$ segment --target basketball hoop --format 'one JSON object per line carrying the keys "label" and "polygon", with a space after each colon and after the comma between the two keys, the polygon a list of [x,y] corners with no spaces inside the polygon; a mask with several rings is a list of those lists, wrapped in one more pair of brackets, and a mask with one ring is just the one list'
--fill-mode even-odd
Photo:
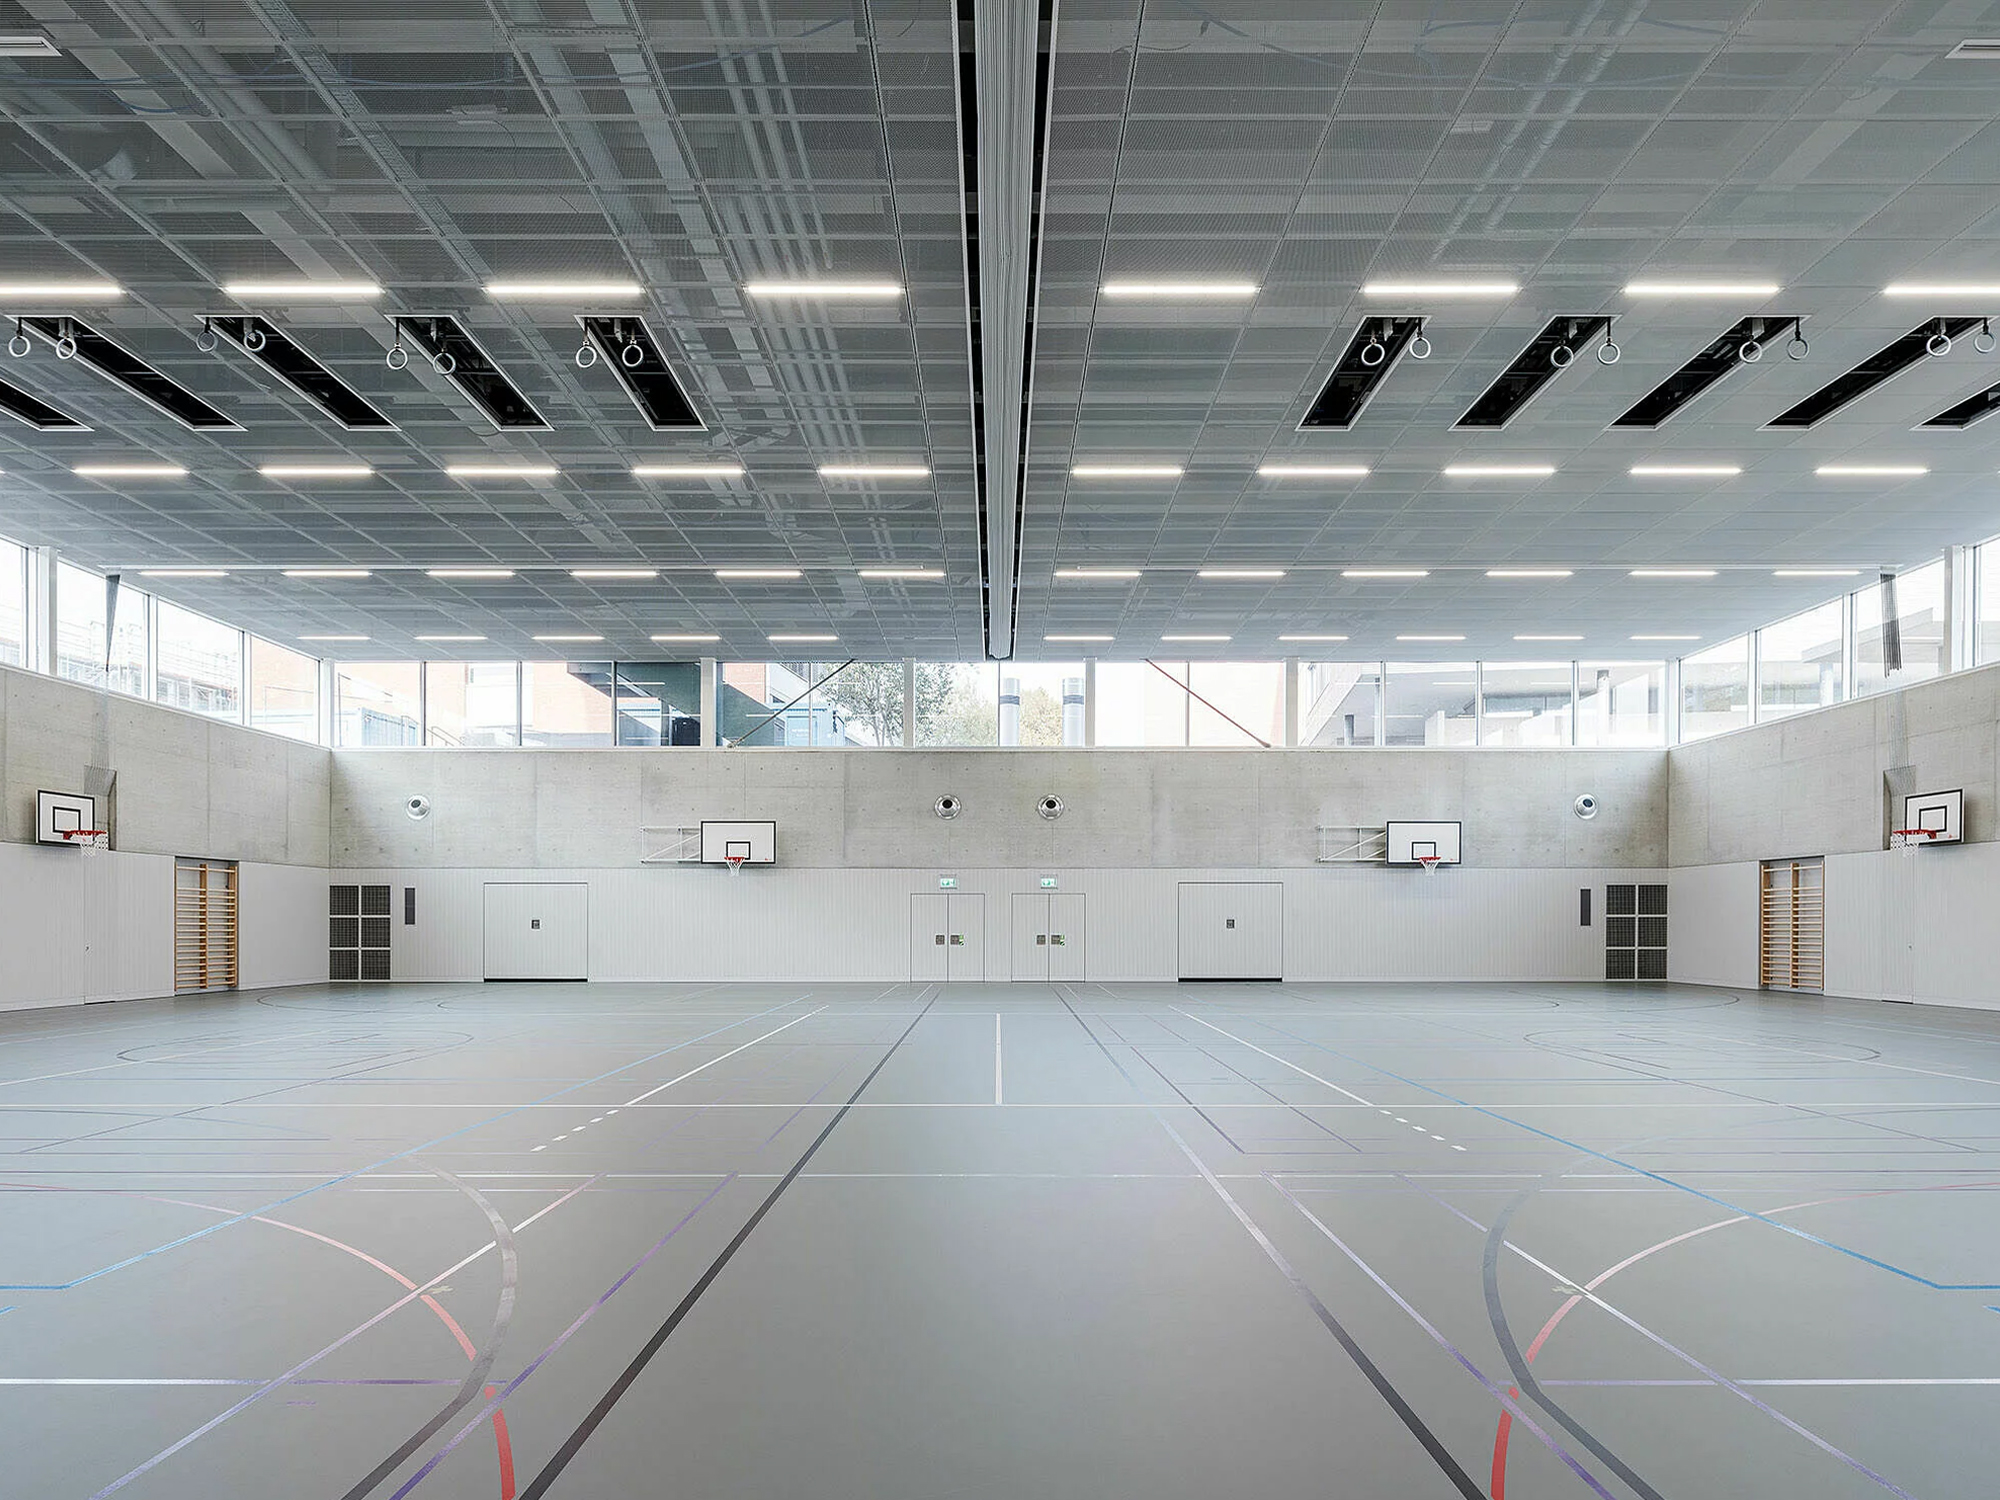
{"label": "basketball hoop", "polygon": [[1418,857],[1417,862],[1426,873],[1434,873],[1440,866],[1442,862],[1441,856],[1435,855],[1423,855]]}
{"label": "basketball hoop", "polygon": [[69,845],[80,849],[87,856],[97,856],[109,850],[109,831],[98,829],[71,829],[62,831],[62,836]]}
{"label": "basketball hoop", "polygon": [[1934,843],[1942,831],[1937,829],[1916,828],[1893,831],[1890,836],[1890,849],[1908,850]]}
{"label": "basketball hoop", "polygon": [[725,856],[724,861],[732,877],[738,874],[747,860],[747,855],[731,853]]}

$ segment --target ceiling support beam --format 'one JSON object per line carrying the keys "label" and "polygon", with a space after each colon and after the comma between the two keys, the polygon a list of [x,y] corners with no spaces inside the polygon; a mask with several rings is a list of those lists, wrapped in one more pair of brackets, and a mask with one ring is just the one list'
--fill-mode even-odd
{"label": "ceiling support beam", "polygon": [[978,354],[982,397],[975,412],[984,454],[984,521],[982,540],[987,655],[1002,660],[1014,653],[1026,441],[1024,419],[1031,375],[1035,265],[1040,218],[1036,208],[1046,115],[1048,51],[1054,24],[1054,0],[971,0],[976,116],[976,205]]}

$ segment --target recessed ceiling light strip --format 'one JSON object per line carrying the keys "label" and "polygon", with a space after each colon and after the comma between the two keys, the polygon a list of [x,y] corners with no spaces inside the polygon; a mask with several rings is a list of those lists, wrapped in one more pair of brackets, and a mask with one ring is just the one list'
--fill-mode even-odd
{"label": "recessed ceiling light strip", "polygon": [[1722,379],[1745,366],[1762,360],[1766,348],[1790,334],[1789,350],[1795,353],[1805,350],[1797,316],[1742,318],[1611,423],[1614,428],[1657,428]]}
{"label": "recessed ceiling light strip", "polygon": [[1423,318],[1372,316],[1363,319],[1329,372],[1299,424],[1300,430],[1351,428],[1406,351],[1414,358],[1428,358],[1430,342],[1423,334]]}
{"label": "recessed ceiling light strip", "polygon": [[1950,351],[1953,342],[1981,325],[1980,317],[1935,317],[1916,327],[1766,423],[1772,429],[1806,429],[1814,426],[1902,373]]}
{"label": "recessed ceiling light strip", "polygon": [[1552,318],[1453,425],[1458,429],[1497,430],[1511,422],[1543,389],[1577,361],[1579,354],[1594,345],[1599,345],[1599,359],[1609,352],[1615,362],[1615,346],[1608,339],[1613,320],[1608,316],[1562,315]]}

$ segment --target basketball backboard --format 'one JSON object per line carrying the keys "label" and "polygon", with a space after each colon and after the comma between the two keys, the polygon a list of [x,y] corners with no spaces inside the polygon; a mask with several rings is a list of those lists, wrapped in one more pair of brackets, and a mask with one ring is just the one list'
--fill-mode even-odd
{"label": "basketball backboard", "polygon": [[1458,865],[1461,861],[1461,823],[1457,821],[1389,821],[1386,826],[1386,863],[1391,866],[1419,867],[1426,858],[1434,858],[1442,865]]}
{"label": "basketball backboard", "polygon": [[87,794],[39,790],[37,796],[36,843],[65,846],[70,843],[64,833],[81,829],[95,829],[104,826],[97,821],[97,799]]}
{"label": "basketball backboard", "polygon": [[1962,842],[1964,838],[1963,821],[1963,789],[1946,790],[1905,795],[1900,829],[1929,831],[1935,834],[1928,842],[1933,844]]}
{"label": "basketball backboard", "polygon": [[755,865],[775,864],[775,820],[704,820],[700,825],[700,863],[721,865],[729,863],[732,856],[740,856],[743,863]]}

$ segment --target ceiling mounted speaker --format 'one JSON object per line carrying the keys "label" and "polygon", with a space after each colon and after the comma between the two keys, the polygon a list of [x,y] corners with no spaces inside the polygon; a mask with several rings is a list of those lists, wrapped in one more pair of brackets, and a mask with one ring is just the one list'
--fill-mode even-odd
{"label": "ceiling mounted speaker", "polygon": [[1064,801],[1060,796],[1049,794],[1040,798],[1036,805],[1036,810],[1039,817],[1045,820],[1052,821],[1060,818],[1066,809]]}
{"label": "ceiling mounted speaker", "polygon": [[430,815],[432,808],[431,800],[423,794],[413,794],[406,799],[405,808],[406,814],[412,821],[422,821]]}
{"label": "ceiling mounted speaker", "polygon": [[963,808],[962,799],[952,794],[944,794],[937,798],[934,804],[934,812],[937,817],[944,820],[951,820],[959,816]]}

